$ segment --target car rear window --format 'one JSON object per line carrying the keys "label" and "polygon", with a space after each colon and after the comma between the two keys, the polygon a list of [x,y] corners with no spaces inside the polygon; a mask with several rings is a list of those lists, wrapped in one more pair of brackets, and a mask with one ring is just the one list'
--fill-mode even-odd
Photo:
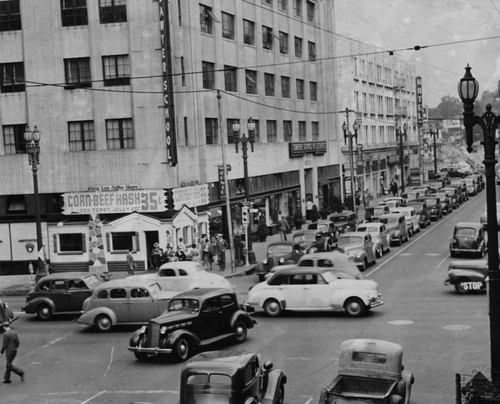
{"label": "car rear window", "polygon": [[354,353],[353,351],[352,357],[353,361],[358,362],[362,362],[380,364],[385,364],[387,360],[387,356],[383,354],[368,352],[355,351]]}
{"label": "car rear window", "polygon": [[456,231],[456,235],[459,236],[465,236],[472,237],[476,235],[476,229],[472,228],[458,228]]}

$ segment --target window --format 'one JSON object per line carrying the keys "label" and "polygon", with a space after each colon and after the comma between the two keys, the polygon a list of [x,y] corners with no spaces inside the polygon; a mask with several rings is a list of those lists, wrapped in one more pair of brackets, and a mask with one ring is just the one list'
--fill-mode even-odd
{"label": "window", "polygon": [[100,22],[101,24],[112,23],[127,22],[126,5],[126,0],[99,0],[99,8]]}
{"label": "window", "polygon": [[315,22],[315,3],[311,2],[312,1],[307,1],[306,5],[307,11],[307,21],[313,23]]}
{"label": "window", "polygon": [[316,101],[318,100],[317,93],[317,82],[310,81],[309,85],[310,89],[310,100],[312,101]]}
{"label": "window", "polygon": [[265,95],[268,96],[274,96],[275,94],[275,74],[266,73],[264,74],[265,82]]}
{"label": "window", "polygon": [[133,298],[146,298],[150,297],[150,294],[148,290],[144,288],[132,288],[130,292],[130,297]]}
{"label": "window", "polygon": [[275,120],[269,120],[266,122],[267,128],[267,142],[269,143],[278,141],[277,140],[277,124]]}
{"label": "window", "polygon": [[235,38],[235,22],[234,15],[222,12],[222,34],[223,38],[234,40]]}
{"label": "window", "polygon": [[288,0],[278,0],[278,8],[282,11],[287,11],[288,9]]}
{"label": "window", "polygon": [[70,26],[74,26],[87,25],[88,23],[87,9],[86,0],[61,0],[62,25],[66,27]]}
{"label": "window", "polygon": [[26,203],[25,196],[23,195],[7,195],[6,198],[7,214],[15,214],[26,213]]}
{"label": "window", "polygon": [[26,153],[26,142],[24,139],[24,133],[26,126],[24,123],[19,125],[7,125],[3,126],[3,133],[5,154],[9,154]]}
{"label": "window", "polygon": [[19,0],[0,1],[0,31],[22,30],[21,21],[21,16],[20,11]]}
{"label": "window", "polygon": [[296,37],[294,38],[295,56],[295,57],[300,58],[302,58],[303,57],[302,38]]}
{"label": "window", "polygon": [[251,21],[243,19],[243,39],[245,44],[251,45],[255,45],[255,23]]}
{"label": "window", "polygon": [[279,32],[279,36],[280,52],[282,54],[288,54],[289,52],[289,43],[288,45],[289,40],[288,37],[289,37],[287,33],[281,32]]}
{"label": "window", "polygon": [[256,119],[253,119],[253,121],[255,125],[255,129],[253,135],[254,135],[254,139],[255,143],[259,143],[260,141],[260,121]]}
{"label": "window", "polygon": [[263,48],[268,50],[272,50],[273,48],[273,33],[272,28],[264,26],[262,26],[262,40]]}
{"label": "window", "polygon": [[311,123],[311,128],[312,140],[315,141],[319,140],[319,122],[315,121]]}
{"label": "window", "polygon": [[189,139],[188,124],[187,117],[184,117],[183,121],[184,123],[184,141],[186,146],[190,145],[189,144]]}
{"label": "window", "polygon": [[107,149],[130,149],[135,147],[134,131],[132,119],[111,119],[106,121],[106,127]]}
{"label": "window", "polygon": [[290,78],[286,76],[282,76],[281,79],[281,83],[282,97],[285,98],[290,98]]}
{"label": "window", "polygon": [[257,72],[253,70],[245,70],[246,84],[246,93],[249,94],[257,94]]}
{"label": "window", "polygon": [[182,87],[185,87],[186,85],[186,78],[184,62],[184,57],[181,56],[180,60],[181,64],[181,83]]}
{"label": "window", "polygon": [[232,126],[234,123],[240,123],[240,120],[238,119],[227,119],[227,125],[228,143],[236,143],[234,142],[238,139],[233,135],[233,131]]}
{"label": "window", "polygon": [[65,88],[87,87],[91,87],[92,83],[91,82],[90,58],[86,57],[84,58],[80,58],[64,59],[65,75]]}
{"label": "window", "polygon": [[216,22],[216,19],[212,12],[212,8],[204,5],[200,4],[200,28],[202,33],[206,34],[213,35],[213,23],[214,19]]}
{"label": "window", "polygon": [[316,59],[316,45],[314,42],[310,42],[309,40],[308,45],[309,61],[315,61]]}
{"label": "window", "polygon": [[78,252],[83,253],[86,249],[84,242],[85,238],[85,234],[79,233],[62,233],[58,235],[59,241],[59,251],[63,253],[66,252]]}
{"label": "window", "polygon": [[237,69],[234,67],[225,65],[224,68],[225,90],[227,91],[236,92],[237,90]]}
{"label": "window", "polygon": [[296,79],[296,83],[297,99],[302,100],[306,99],[305,98],[305,93],[304,89],[305,83],[304,85],[304,80],[300,79]]}
{"label": "window", "polygon": [[283,125],[284,141],[287,142],[291,142],[292,140],[292,121],[286,120],[287,121],[283,121]]}
{"label": "window", "polygon": [[24,66],[23,62],[16,62],[12,63],[6,63],[0,64],[0,93],[24,92],[25,90]]}
{"label": "window", "polygon": [[96,150],[95,136],[94,127],[94,121],[76,121],[74,122],[68,122],[68,126],[69,148],[70,151],[77,151]]}
{"label": "window", "polygon": [[299,141],[306,141],[307,136],[306,135],[306,122],[304,121],[299,121],[298,124],[298,131]]}
{"label": "window", "polygon": [[218,142],[218,123],[216,118],[206,118],[205,121],[205,128],[206,144],[208,145],[213,144],[217,144]]}
{"label": "window", "polygon": [[134,250],[134,246],[136,237],[137,237],[137,233],[133,232],[111,232],[112,250],[115,251],[125,251]]}
{"label": "window", "polygon": [[214,63],[202,61],[202,70],[203,88],[206,89],[214,89],[215,87],[215,67]]}
{"label": "window", "polygon": [[201,311],[204,313],[213,312],[214,312],[221,309],[221,307],[220,302],[218,298],[212,298],[210,299],[209,299],[204,303]]}
{"label": "window", "polygon": [[272,0],[262,0],[262,3],[267,4],[267,5],[272,6]]}
{"label": "window", "polygon": [[118,288],[116,289],[112,289],[110,292],[110,298],[113,299],[122,299],[126,298],[126,290],[122,288]]}
{"label": "window", "polygon": [[294,14],[296,17],[301,18],[302,16],[302,0],[294,0]]}
{"label": "window", "polygon": [[102,56],[103,66],[104,86],[129,85],[130,83],[130,72],[129,55],[115,55],[111,56]]}

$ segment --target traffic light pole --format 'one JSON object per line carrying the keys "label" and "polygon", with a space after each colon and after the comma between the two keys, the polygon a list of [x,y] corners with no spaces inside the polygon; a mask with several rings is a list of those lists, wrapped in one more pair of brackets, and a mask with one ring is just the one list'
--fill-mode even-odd
{"label": "traffic light pole", "polygon": [[245,258],[245,266],[249,266],[250,262],[249,261],[249,239],[248,234],[249,234],[248,230],[249,226],[249,209],[248,202],[245,202],[242,207],[242,222],[245,234],[246,235],[245,240],[245,247],[246,251]]}

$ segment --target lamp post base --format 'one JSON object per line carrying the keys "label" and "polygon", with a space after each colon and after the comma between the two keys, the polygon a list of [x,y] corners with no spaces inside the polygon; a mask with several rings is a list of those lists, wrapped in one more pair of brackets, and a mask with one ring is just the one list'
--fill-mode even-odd
{"label": "lamp post base", "polygon": [[255,264],[257,263],[256,260],[255,252],[253,250],[249,250],[251,251],[248,251],[248,260],[250,264]]}

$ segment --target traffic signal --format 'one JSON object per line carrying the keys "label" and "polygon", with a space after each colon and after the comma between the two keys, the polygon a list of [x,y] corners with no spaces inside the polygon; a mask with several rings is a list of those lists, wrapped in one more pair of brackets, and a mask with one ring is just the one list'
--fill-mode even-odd
{"label": "traffic signal", "polygon": [[249,207],[247,206],[242,206],[242,223],[248,225],[249,223]]}

